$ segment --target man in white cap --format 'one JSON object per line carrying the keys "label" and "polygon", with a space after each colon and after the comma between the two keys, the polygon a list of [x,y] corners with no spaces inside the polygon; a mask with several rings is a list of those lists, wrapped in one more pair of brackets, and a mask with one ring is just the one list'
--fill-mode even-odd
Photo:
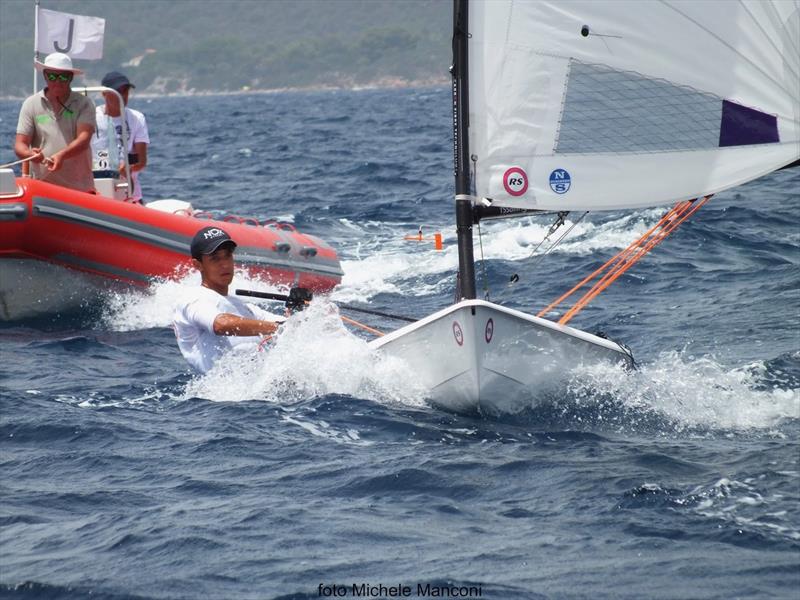
{"label": "man in white cap", "polygon": [[[127,106],[130,89],[135,87],[124,74],[114,71],[106,74],[100,83],[105,87],[116,90],[122,98],[124,106],[124,120],[118,97],[110,92],[103,92],[105,104],[96,108],[97,132],[92,138],[93,169],[102,171],[106,170],[119,171],[121,176],[125,177],[123,152],[128,152],[133,186],[130,196],[134,201],[141,202],[142,193],[138,175],[147,166],[147,152],[150,141],[146,120],[142,113]],[[126,129],[127,149],[123,149],[122,138],[123,123]]]}
{"label": "man in white cap", "polygon": [[70,57],[60,52],[47,55],[44,62],[35,61],[36,68],[42,72],[46,86],[42,91],[26,99],[20,111],[14,148],[16,154],[20,159],[31,158],[33,177],[47,182],[82,191],[94,191],[90,143],[96,127],[94,104],[88,97],[72,92],[71,83],[74,75],[83,73],[80,69],[74,68]]}
{"label": "man in white cap", "polygon": [[237,245],[225,231],[215,226],[209,226],[198,231],[192,240],[190,247],[193,265],[201,272],[201,285],[184,298],[175,310],[173,324],[180,351],[193,368],[202,373],[208,372],[223,354],[233,348],[255,350],[262,336],[273,334],[284,319],[227,293],[234,274],[234,251]]}

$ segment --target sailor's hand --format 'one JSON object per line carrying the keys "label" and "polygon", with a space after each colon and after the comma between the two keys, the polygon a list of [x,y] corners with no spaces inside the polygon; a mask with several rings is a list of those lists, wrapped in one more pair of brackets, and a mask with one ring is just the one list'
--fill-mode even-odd
{"label": "sailor's hand", "polygon": [[125,162],[120,162],[118,169],[119,174],[120,178],[126,178]]}
{"label": "sailor's hand", "polygon": [[47,166],[48,171],[54,172],[60,169],[63,163],[63,154],[59,152],[46,159],[44,161]]}
{"label": "sailor's hand", "polygon": [[29,156],[32,162],[39,163],[43,162],[45,160],[44,155],[41,148],[30,148],[31,153]]}

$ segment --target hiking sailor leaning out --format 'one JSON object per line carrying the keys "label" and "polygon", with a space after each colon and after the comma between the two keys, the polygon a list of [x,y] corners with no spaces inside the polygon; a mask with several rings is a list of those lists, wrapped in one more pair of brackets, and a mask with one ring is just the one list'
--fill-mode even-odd
{"label": "hiking sailor leaning out", "polygon": [[16,133],[14,149],[17,156],[22,159],[32,158],[32,173],[35,178],[54,184],[82,191],[94,191],[90,142],[96,127],[94,105],[90,98],[71,91],[71,85],[74,75],[83,73],[80,69],[73,68],[70,57],[61,53],[52,53],[47,56],[44,62],[34,61],[35,67],[42,72],[46,86],[44,90],[27,98],[21,108]]}
{"label": "hiking sailor leaning out", "polygon": [[211,226],[201,229],[193,238],[190,248],[193,264],[201,273],[201,286],[193,289],[177,306],[174,313],[173,324],[180,351],[192,367],[202,373],[209,371],[218,359],[229,350],[255,350],[262,336],[273,334],[285,319],[227,294],[234,275],[234,251],[237,245],[226,232],[219,228]]}

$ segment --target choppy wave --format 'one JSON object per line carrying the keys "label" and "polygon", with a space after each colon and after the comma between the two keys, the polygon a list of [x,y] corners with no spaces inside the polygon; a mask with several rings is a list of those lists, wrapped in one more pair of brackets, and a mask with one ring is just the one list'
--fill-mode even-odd
{"label": "choppy wave", "polygon": [[[442,251],[435,251],[432,241],[417,242],[403,240],[403,236],[415,234],[413,226],[366,226],[362,228],[350,225],[362,241],[355,249],[355,258],[343,260],[344,279],[333,297],[342,301],[367,300],[381,293],[403,294],[412,297],[442,294],[452,285],[452,273],[458,269],[458,256],[455,235],[449,226],[424,228],[423,235],[429,239],[437,229],[442,233],[444,247]],[[483,225],[476,253],[495,261],[530,262],[548,253],[584,256],[605,250],[610,258],[614,251],[625,247],[655,224],[664,212],[660,209],[652,209],[621,216],[597,223],[589,221],[576,222],[567,218],[562,228],[548,238],[550,223],[541,218],[535,221],[531,219]],[[557,246],[553,243],[569,230],[569,234]]]}
{"label": "choppy wave", "polygon": [[[782,425],[800,419],[800,390],[795,379],[789,376],[771,380],[768,386],[764,385],[769,369],[768,363],[761,362],[734,368],[723,366],[711,357],[696,357],[686,352],[668,351],[663,353],[652,363],[641,366],[631,373],[603,365],[578,369],[572,378],[566,403],[560,408],[566,418],[573,417],[589,425],[616,428],[620,431],[652,431],[654,427],[663,434],[690,433],[764,432],[779,435]],[[800,367],[800,357],[795,357],[795,364]]]}
{"label": "choppy wave", "polygon": [[[770,509],[780,498],[779,494],[765,490],[762,482],[768,478],[771,486],[796,487],[800,482],[800,472],[796,471],[754,473],[740,480],[723,477],[685,490],[665,487],[657,483],[648,482],[626,492],[618,506],[624,510],[635,510],[648,509],[656,511],[666,509],[701,518],[717,525],[703,535],[710,536],[718,542],[754,548],[788,545],[800,551],[800,529],[787,511]],[[635,535],[675,539],[676,535],[685,536],[662,526],[652,524],[635,526]]]}

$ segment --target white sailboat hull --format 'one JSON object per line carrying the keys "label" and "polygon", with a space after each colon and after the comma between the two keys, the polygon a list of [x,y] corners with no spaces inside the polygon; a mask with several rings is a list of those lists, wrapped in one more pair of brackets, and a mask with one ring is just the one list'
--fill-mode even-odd
{"label": "white sailboat hull", "polygon": [[572,370],[579,366],[605,362],[632,364],[631,355],[615,342],[591,334],[481,300],[465,300],[371,342],[371,346],[382,353],[403,360],[419,383],[428,391],[430,400],[437,406],[460,413],[513,414],[536,404],[536,400],[561,391]]}

